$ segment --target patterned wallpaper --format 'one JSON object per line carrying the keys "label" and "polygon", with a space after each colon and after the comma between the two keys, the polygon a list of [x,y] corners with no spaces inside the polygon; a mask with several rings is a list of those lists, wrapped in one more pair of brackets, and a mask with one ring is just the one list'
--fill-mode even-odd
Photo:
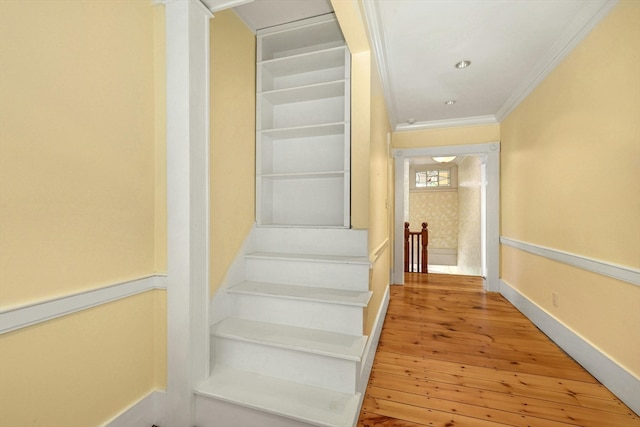
{"label": "patterned wallpaper", "polygon": [[458,268],[459,274],[474,275],[481,275],[481,240],[480,235],[481,231],[481,205],[480,195],[481,189],[481,158],[476,156],[468,156],[461,163],[458,168]]}
{"label": "patterned wallpaper", "polygon": [[421,223],[426,221],[428,223],[429,235],[429,248],[457,248],[458,240],[458,195],[456,191],[446,191],[420,192],[412,191],[409,195],[409,219],[411,231],[419,231],[421,228]]}

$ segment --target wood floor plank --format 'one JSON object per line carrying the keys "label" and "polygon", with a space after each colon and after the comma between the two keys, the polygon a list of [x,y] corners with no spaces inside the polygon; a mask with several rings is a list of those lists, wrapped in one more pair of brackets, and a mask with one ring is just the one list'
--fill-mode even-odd
{"label": "wood floor plank", "polygon": [[411,405],[431,410],[447,413],[463,413],[468,416],[475,419],[494,422],[499,419],[501,423],[506,423],[511,426],[519,426],[524,427],[543,424],[547,427],[562,427],[567,425],[566,423],[558,422],[547,419],[543,419],[524,414],[495,409],[489,407],[467,404],[456,401],[446,400],[395,390],[371,387],[368,394],[378,400],[384,400],[399,401]]}
{"label": "wood floor plank", "polygon": [[488,369],[485,376],[477,377],[440,372],[435,370],[425,370],[410,368],[378,362],[375,366],[375,371],[410,377],[422,381],[439,382],[497,392],[517,395],[562,403],[566,405],[578,406],[624,414],[630,414],[627,407],[609,398],[601,398],[575,392],[563,386],[555,386],[554,382],[548,381],[549,387],[542,387],[525,383],[516,379],[494,379],[493,370]]}
{"label": "wood floor plank", "polygon": [[500,295],[484,293],[481,279],[477,277],[414,273],[405,275],[405,286],[392,286],[390,302],[358,424],[359,427],[488,426],[508,425],[519,426],[640,426],[640,418],[543,334],[524,316]]}

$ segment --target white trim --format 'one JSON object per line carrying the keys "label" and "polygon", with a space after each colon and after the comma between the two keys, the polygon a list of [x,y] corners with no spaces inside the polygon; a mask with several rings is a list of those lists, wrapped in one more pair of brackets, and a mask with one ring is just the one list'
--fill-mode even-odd
{"label": "white trim", "polygon": [[411,124],[397,124],[395,128],[395,132],[413,131],[420,130],[437,128],[458,127],[476,126],[485,125],[498,124],[499,122],[494,115],[487,115],[485,116],[478,116],[448,119],[418,122]]}
{"label": "white trim", "polygon": [[364,8],[366,23],[369,29],[369,42],[372,47],[372,52],[376,61],[384,96],[386,103],[389,121],[392,129],[395,129],[397,125],[397,108],[395,102],[394,92],[391,86],[392,81],[389,76],[389,70],[387,66],[387,56],[382,27],[379,17],[379,12],[377,8],[377,2],[373,0],[363,0],[362,4]]}
{"label": "white trim", "polygon": [[200,0],[210,12],[214,13],[223,10],[235,7],[244,4],[253,2],[255,0]]}
{"label": "white trim", "polygon": [[582,269],[640,286],[640,270],[625,266],[618,265],[612,263],[546,247],[520,241],[502,236],[500,236],[500,243],[521,250]]}
{"label": "white trim", "polygon": [[618,0],[607,0],[603,3],[597,2],[585,2],[585,6],[566,28],[561,36],[521,83],[495,114],[498,122],[502,122],[519,104],[525,100],[528,96],[565,58],[610,11],[617,4]]}
{"label": "white trim", "polygon": [[124,410],[103,425],[106,427],[149,427],[153,425],[165,425],[165,419],[166,413],[165,409],[166,403],[166,392],[163,390],[154,390],[141,399]]}
{"label": "white trim", "polygon": [[361,393],[358,413],[360,412],[371,372],[382,330],[390,300],[390,285],[387,284],[380,307],[363,353],[361,365],[360,376],[357,385],[357,392]]}
{"label": "white trim", "polygon": [[2,334],[67,315],[154,289],[166,289],[166,275],[154,275],[110,285],[96,289],[84,291],[48,300],[6,309],[0,311],[0,334]]}
{"label": "white trim", "polygon": [[209,314],[208,325],[211,326],[231,316],[232,305],[234,301],[227,292],[228,288],[246,280],[246,255],[256,251],[256,223],[254,222],[240,248],[226,272],[219,286],[211,298],[209,306]]}
{"label": "white trim", "polygon": [[404,265],[403,261],[404,251],[402,237],[404,233],[404,219],[405,200],[404,171],[407,166],[405,160],[411,157],[425,157],[455,155],[482,155],[486,160],[486,168],[487,174],[485,183],[486,195],[485,217],[486,235],[485,247],[486,259],[486,291],[497,292],[499,289],[499,255],[500,243],[499,239],[500,197],[500,142],[489,143],[400,149],[392,149],[396,167],[395,182],[395,236],[394,247],[395,251],[393,271],[394,283],[399,284],[404,284]]}
{"label": "white trim", "polygon": [[209,118],[209,83],[210,75],[209,28],[210,12],[199,0],[176,0],[165,3],[166,52],[167,162],[167,402],[167,426],[193,426],[193,388],[209,375],[209,338],[207,320],[209,280]]}
{"label": "white trim", "polygon": [[640,414],[640,380],[607,356],[586,340],[567,327],[506,282],[501,279],[500,284],[500,293],[539,328],[543,332],[603,384],[635,412]]}

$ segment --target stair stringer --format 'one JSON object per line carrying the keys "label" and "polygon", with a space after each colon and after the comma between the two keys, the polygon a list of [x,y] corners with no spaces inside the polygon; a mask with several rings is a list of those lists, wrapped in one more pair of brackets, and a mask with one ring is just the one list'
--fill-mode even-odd
{"label": "stair stringer", "polygon": [[211,299],[208,312],[208,327],[230,316],[230,309],[232,306],[233,298],[228,292],[229,287],[246,280],[246,255],[256,251],[256,226],[255,222],[247,235],[225,275],[222,282]]}

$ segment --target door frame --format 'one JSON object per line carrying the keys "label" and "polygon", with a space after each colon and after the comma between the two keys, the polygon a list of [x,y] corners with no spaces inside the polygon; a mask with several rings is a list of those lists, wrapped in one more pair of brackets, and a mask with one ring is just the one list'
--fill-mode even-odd
{"label": "door frame", "polygon": [[486,255],[486,265],[482,267],[486,274],[484,287],[488,291],[499,292],[499,244],[500,182],[500,142],[492,142],[490,143],[476,144],[393,149],[392,154],[395,161],[395,217],[394,232],[395,236],[393,270],[392,275],[394,284],[404,284],[404,243],[402,237],[404,233],[404,214],[408,196],[408,185],[405,185],[405,177],[408,172],[408,160],[413,157],[452,156],[477,155],[483,156],[486,167],[485,179],[482,184],[486,199],[484,222],[481,226],[484,228],[486,237],[483,243],[483,250]]}

